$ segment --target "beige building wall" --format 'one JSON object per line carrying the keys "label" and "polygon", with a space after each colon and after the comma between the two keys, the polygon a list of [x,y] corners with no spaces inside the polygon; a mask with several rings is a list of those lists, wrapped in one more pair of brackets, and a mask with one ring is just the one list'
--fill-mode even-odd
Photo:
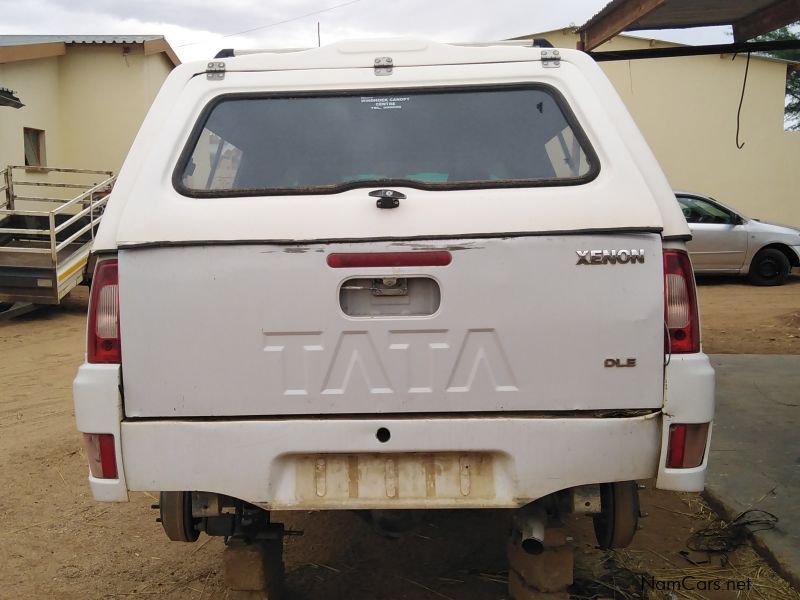
{"label": "beige building wall", "polygon": [[23,127],[31,127],[45,131],[46,162],[48,166],[118,171],[153,99],[173,65],[163,52],[145,55],[142,44],[67,44],[66,55],[0,64],[0,86],[15,90],[25,106],[19,109],[0,107],[0,170],[9,164],[24,165]]}
{"label": "beige building wall", "polygon": [[[61,101],[61,115],[64,135],[69,151],[63,166],[118,171],[141,124],[161,84],[173,66],[163,53],[145,56],[141,45],[75,45],[68,48],[60,69]],[[124,52],[122,48],[128,48],[130,52]]]}
{"label": "beige building wall", "polygon": [[37,60],[0,64],[0,86],[17,91],[25,106],[19,109],[0,107],[0,170],[9,164],[24,165],[23,128],[29,127],[45,131],[46,159],[49,164],[60,164],[64,159],[64,143],[61,125],[61,115],[57,99],[60,95],[59,66],[59,57],[51,57]]}
{"label": "beige building wall", "polygon": [[[745,144],[741,150],[736,148],[736,118],[746,63],[746,55],[711,55],[707,56],[605,62],[599,63],[619,93],[654,152],[674,188],[709,195],[751,217],[800,226],[800,187],[797,182],[800,169],[800,132],[783,131],[784,91],[787,67],[786,63],[752,55],[741,114],[739,140]],[[599,47],[599,51],[675,46],[673,44],[620,36]],[[570,29],[534,35],[547,38],[554,46],[575,48],[578,38]]]}

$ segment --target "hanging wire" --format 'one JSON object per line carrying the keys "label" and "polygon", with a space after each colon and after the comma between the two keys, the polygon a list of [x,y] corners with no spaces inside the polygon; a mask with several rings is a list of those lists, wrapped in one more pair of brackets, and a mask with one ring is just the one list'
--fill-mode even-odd
{"label": "hanging wire", "polygon": [[[288,23],[312,16],[324,13],[360,2],[362,0],[351,0],[342,3],[294,17],[264,25],[241,31],[232,33],[216,35],[213,39],[225,38],[249,33],[269,28]],[[202,43],[213,38],[205,38],[207,39],[177,45],[178,48],[190,46]]]}
{"label": "hanging wire", "polygon": [[749,68],[751,54],[749,51],[747,54],[746,66],[743,81],[741,94],[737,112],[736,129],[736,143],[737,149],[741,150],[745,144],[744,142],[739,143],[741,113],[745,92]]}

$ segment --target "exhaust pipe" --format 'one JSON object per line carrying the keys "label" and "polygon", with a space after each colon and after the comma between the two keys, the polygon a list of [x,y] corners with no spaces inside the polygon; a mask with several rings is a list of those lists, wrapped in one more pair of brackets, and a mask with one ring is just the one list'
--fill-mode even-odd
{"label": "exhaust pipe", "polygon": [[517,529],[521,535],[521,545],[523,549],[527,554],[536,555],[541,554],[544,549],[544,540],[545,528],[547,520],[547,514],[543,506],[539,502],[534,502],[518,511],[514,518],[514,522]]}

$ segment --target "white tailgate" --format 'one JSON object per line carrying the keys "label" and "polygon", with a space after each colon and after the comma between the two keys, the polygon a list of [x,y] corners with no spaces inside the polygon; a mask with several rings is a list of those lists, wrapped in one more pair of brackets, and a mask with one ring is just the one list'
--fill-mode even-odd
{"label": "white tailgate", "polygon": [[[451,413],[493,411],[559,411],[661,407],[663,390],[663,281],[660,236],[618,233],[405,242],[374,242],[295,245],[217,245],[124,249],[119,253],[124,402],[126,417],[313,415],[389,413]],[[438,309],[426,316],[346,316],[340,304],[340,287],[345,280],[385,278],[432,279],[442,295]],[[449,250],[453,260],[448,266],[388,268],[332,268],[325,262],[329,253],[418,251]],[[644,263],[578,264],[577,251],[595,250],[644,250]]]}

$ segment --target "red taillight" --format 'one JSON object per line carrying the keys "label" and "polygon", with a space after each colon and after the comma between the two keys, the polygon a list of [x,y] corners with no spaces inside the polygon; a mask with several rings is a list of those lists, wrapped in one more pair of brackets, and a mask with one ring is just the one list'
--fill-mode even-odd
{"label": "red taillight", "polygon": [[327,263],[330,267],[337,268],[397,267],[442,266],[449,265],[452,259],[450,252],[446,251],[418,251],[414,252],[383,252],[361,253],[334,253],[327,256]]}
{"label": "red taillight", "polygon": [[665,321],[669,336],[665,341],[665,352],[673,354],[682,353],[695,353],[700,351],[699,320],[695,283],[692,269],[688,254],[684,251],[676,250],[664,250]]}
{"label": "red taillight", "polygon": [[669,435],[666,466],[670,468],[693,468],[701,465],[704,459],[709,423],[699,424],[674,424],[670,426]]}
{"label": "red taillight", "polygon": [[110,434],[89,434],[83,433],[83,439],[91,474],[94,478],[111,479],[117,479],[117,472],[114,435]]}
{"label": "red taillight", "polygon": [[90,296],[88,316],[87,358],[89,363],[110,363],[117,364],[121,363],[121,352],[119,314],[118,267],[116,258],[98,262],[94,274]]}

